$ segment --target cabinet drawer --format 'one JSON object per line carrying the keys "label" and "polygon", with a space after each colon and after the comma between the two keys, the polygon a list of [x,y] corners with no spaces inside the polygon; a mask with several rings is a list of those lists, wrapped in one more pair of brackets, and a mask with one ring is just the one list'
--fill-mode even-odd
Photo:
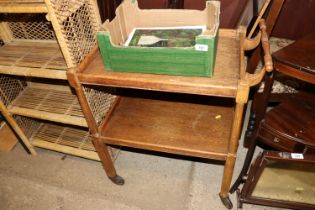
{"label": "cabinet drawer", "polygon": [[258,134],[262,141],[264,143],[276,149],[281,151],[296,152],[302,152],[305,146],[291,139],[287,138],[272,130],[273,129],[267,126],[263,123],[262,122],[259,128]]}

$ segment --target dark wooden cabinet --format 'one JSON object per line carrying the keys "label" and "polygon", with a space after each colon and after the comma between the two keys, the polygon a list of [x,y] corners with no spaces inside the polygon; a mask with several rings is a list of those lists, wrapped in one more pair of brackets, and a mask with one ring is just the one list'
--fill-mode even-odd
{"label": "dark wooden cabinet", "polygon": [[103,22],[108,19],[112,20],[115,16],[115,11],[118,6],[123,0],[97,0],[98,5],[102,22]]}
{"label": "dark wooden cabinet", "polygon": [[[237,24],[242,12],[245,8],[248,0],[232,0],[234,1],[228,0],[221,0],[221,6],[220,23],[220,27],[223,28],[233,28],[237,27]],[[207,0],[185,0],[184,3],[184,8],[187,9],[204,9],[205,7],[205,1]]]}
{"label": "dark wooden cabinet", "polygon": [[[173,8],[182,9],[184,4],[184,0],[137,0],[140,9],[162,9]],[[101,18],[103,22],[107,19],[108,19],[112,20],[115,16],[115,11],[118,6],[123,0],[97,0],[100,12]]]}
{"label": "dark wooden cabinet", "polygon": [[144,9],[157,9],[168,8],[169,2],[169,0],[138,0],[138,2],[139,8]]}
{"label": "dark wooden cabinet", "polygon": [[315,33],[315,0],[286,0],[283,6],[276,24],[272,34],[273,36],[291,39],[295,40],[300,38],[306,35],[311,33]]}

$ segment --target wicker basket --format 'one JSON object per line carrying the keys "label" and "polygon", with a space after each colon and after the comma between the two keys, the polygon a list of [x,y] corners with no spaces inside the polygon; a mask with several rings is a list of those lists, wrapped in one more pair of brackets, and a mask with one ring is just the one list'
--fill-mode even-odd
{"label": "wicker basket", "polygon": [[[0,4],[0,38],[1,42],[0,53],[0,110],[32,154],[36,154],[32,146],[42,147],[91,159],[100,160],[91,142],[91,138],[88,131],[86,121],[77,98],[69,87],[66,78],[66,68],[78,65],[96,44],[96,33],[100,28],[101,24],[97,4],[95,0],[29,0],[14,0],[10,1],[2,0]],[[95,114],[105,116],[115,96],[109,93],[104,93],[92,88],[86,88],[86,93],[89,100],[95,107]],[[96,102],[95,97],[106,102],[100,101]],[[102,123],[101,117],[98,123]]]}

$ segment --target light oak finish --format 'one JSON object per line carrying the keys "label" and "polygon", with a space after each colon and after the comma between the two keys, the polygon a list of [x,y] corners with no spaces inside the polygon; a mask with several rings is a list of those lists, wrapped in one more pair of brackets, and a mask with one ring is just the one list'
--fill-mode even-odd
{"label": "light oak finish", "polygon": [[47,13],[47,8],[44,2],[44,0],[0,0],[0,13]]}
{"label": "light oak finish", "polygon": [[15,114],[34,118],[53,121],[67,124],[80,126],[87,127],[87,124],[76,96],[69,91],[42,88],[34,87],[27,86],[12,103],[8,106],[8,110],[13,114]]}
{"label": "light oak finish", "polygon": [[262,6],[262,7],[259,12],[258,16],[255,21],[252,28],[251,29],[247,37],[250,38],[251,38],[255,31],[259,23],[259,22],[263,17],[263,16],[265,13],[269,5],[271,0],[265,0],[265,1]]}
{"label": "light oak finish", "polygon": [[109,144],[118,144],[120,145],[172,153],[184,155],[192,155],[198,157],[225,160],[228,150],[228,144],[234,111],[233,106],[228,107],[222,106],[222,107],[209,104],[196,104],[189,102],[168,101],[153,99],[146,99],[131,97],[122,97],[119,103],[114,110],[109,120],[101,130],[101,140]]}
{"label": "light oak finish", "polygon": [[4,3],[9,3],[13,4],[17,3],[21,4],[25,3],[29,4],[30,3],[44,3],[44,0],[0,0],[0,5]]}
{"label": "light oak finish", "polygon": [[26,76],[38,77],[43,78],[47,78],[66,79],[66,64],[58,45],[55,41],[23,41],[17,40],[10,43],[0,48],[0,73],[11,75]]}
{"label": "light oak finish", "polygon": [[38,147],[56,151],[85,158],[99,161],[99,158],[91,141],[91,137],[88,130],[84,130],[63,126],[45,123],[42,123],[37,131],[31,138],[32,145]]}
{"label": "light oak finish", "polygon": [[10,125],[15,132],[19,137],[28,150],[32,155],[37,155],[36,151],[35,151],[33,146],[32,145],[29,141],[29,140],[25,135],[23,131],[19,126],[8,110],[6,108],[4,104],[0,100],[0,111],[3,116],[4,116],[6,120]]}
{"label": "light oak finish", "polygon": [[[36,0],[0,0],[0,13],[11,13],[4,16],[0,23],[0,37],[5,44],[0,49],[0,78],[3,82],[0,89],[0,110],[22,141],[32,154],[36,154],[33,145],[95,160],[99,160],[97,153],[84,147],[71,148],[72,146],[62,144],[58,135],[54,135],[56,142],[52,143],[47,141],[48,135],[43,138],[30,139],[29,133],[35,133],[38,121],[33,118],[79,126],[83,129],[87,124],[76,98],[70,91],[65,91],[57,85],[51,89],[44,87],[38,87],[24,82],[31,77],[37,77],[36,81],[46,85],[48,78],[59,84],[59,80],[66,80],[66,69],[79,63],[96,43],[95,35],[101,24],[96,0],[70,1]],[[80,135],[72,135],[73,141],[80,140]],[[24,118],[17,123],[16,118]],[[16,76],[25,76],[26,78]]]}
{"label": "light oak finish", "polygon": [[55,151],[71,155],[81,157],[92,160],[99,161],[100,161],[99,156],[96,152],[79,149],[68,146],[48,142],[45,140],[41,140],[33,139],[32,144],[37,147]]}
{"label": "light oak finish", "polygon": [[13,3],[4,3],[0,2],[0,13],[47,13],[48,10],[47,9],[46,5],[43,3],[29,3],[24,4],[12,2]]}
{"label": "light oak finish", "polygon": [[[70,69],[67,74],[70,85],[76,90],[90,129],[94,138],[93,142],[96,147],[108,177],[117,184],[122,184],[121,179],[117,174],[107,150],[106,145],[113,144],[172,153],[214,159],[225,160],[224,172],[221,185],[220,197],[227,208],[232,208],[232,204],[229,198],[228,193],[232,178],[243,118],[244,105],[247,103],[250,87],[257,84],[267,70],[271,71],[272,63],[270,56],[265,24],[262,19],[260,25],[261,32],[259,36],[262,42],[267,66],[263,67],[257,74],[250,74],[245,72],[244,51],[246,47],[245,30],[241,28],[237,30],[220,30],[214,77],[210,78],[200,77],[191,77],[130,73],[120,73],[107,71],[104,67],[97,48],[94,49],[78,67]],[[92,84],[98,86],[106,86],[136,89],[153,90],[176,93],[188,93],[198,95],[193,97],[202,97],[209,98],[201,103],[197,100],[185,102],[175,98],[143,97],[128,95],[116,99],[101,126],[97,126],[96,121],[93,117],[91,109],[84,95],[83,86]],[[217,104],[210,104],[223,99],[231,100],[233,105],[228,107]],[[193,95],[177,94],[185,98]],[[258,45],[257,41],[247,41]],[[252,39],[257,40],[258,36]],[[251,48],[256,47],[251,44]]]}
{"label": "light oak finish", "polygon": [[[239,68],[240,63],[239,40],[237,30],[231,30],[221,29],[219,32],[219,38],[214,75],[212,78],[204,77],[171,76],[165,75],[144,74],[138,73],[126,73],[112,72],[104,68],[98,49],[96,48],[85,61],[89,64],[82,63],[79,67],[81,69],[78,73],[78,78],[82,83],[103,85],[117,87],[131,88],[157,90],[162,91],[184,93],[190,93],[204,95],[213,95],[227,97],[235,97],[237,91],[238,81],[240,78],[239,72],[234,70]],[[224,56],[228,54],[230,56]]]}

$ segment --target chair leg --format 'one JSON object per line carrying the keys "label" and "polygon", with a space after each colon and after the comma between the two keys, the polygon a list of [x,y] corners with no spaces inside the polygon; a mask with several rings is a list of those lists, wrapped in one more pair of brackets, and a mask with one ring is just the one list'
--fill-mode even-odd
{"label": "chair leg", "polygon": [[242,210],[243,206],[243,204],[241,198],[241,193],[239,189],[237,191],[237,210]]}
{"label": "chair leg", "polygon": [[109,179],[114,183],[118,185],[124,185],[125,182],[123,178],[118,175],[117,174],[112,160],[108,151],[107,145],[100,141],[97,137],[93,137],[93,143],[98,154],[100,158],[104,169]]}
{"label": "chair leg", "polygon": [[252,140],[247,152],[244,162],[243,166],[240,173],[238,177],[234,183],[232,187],[231,187],[229,192],[232,193],[233,193],[237,190],[239,186],[243,181],[244,176],[246,175],[253,157],[254,152],[256,147],[256,140]]}

